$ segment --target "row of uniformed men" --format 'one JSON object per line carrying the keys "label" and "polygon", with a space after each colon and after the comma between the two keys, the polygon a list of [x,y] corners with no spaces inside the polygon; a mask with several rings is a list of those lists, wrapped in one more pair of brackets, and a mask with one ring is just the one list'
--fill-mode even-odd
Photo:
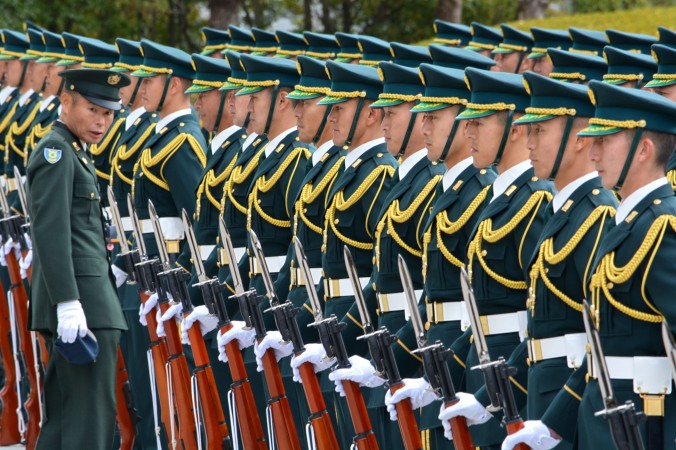
{"label": "row of uniformed men", "polygon": [[[491,353],[509,356],[514,348],[530,346],[538,336],[558,338],[580,332],[579,299],[586,295],[586,278],[595,271],[591,262],[603,241],[601,235],[614,212],[614,200],[602,187],[585,153],[593,146],[590,139],[567,139],[572,130],[582,130],[586,118],[594,115],[586,90],[529,73],[525,77],[533,105],[520,77],[465,68],[489,69],[495,62],[463,49],[437,48],[443,63],[430,64],[426,52],[402,45],[401,64],[378,63],[384,86],[374,69],[298,56],[299,73],[289,61],[227,52],[228,64],[195,55],[192,60],[182,52],[147,41],[123,47],[118,40],[121,55],[116,68],[146,79],[130,89],[135,104],[129,116],[118,118],[97,149],[112,145],[107,155],[112,183],[120,199],[133,190],[135,205],[142,221],[148,219],[147,200],[151,198],[164,221],[169,245],[179,251],[181,234],[175,220],[182,209],[195,214],[195,227],[208,276],[216,275],[231,286],[227,261],[218,258],[215,217],[222,213],[231,232],[242,272],[260,292],[265,292],[259,266],[249,263],[247,229],[255,230],[262,242],[278,295],[300,305],[308,299],[293,251],[288,247],[293,234],[302,240],[326,303],[325,315],[336,314],[349,324],[344,336],[352,353],[366,353],[353,338],[360,333],[360,322],[342,260],[342,245],[347,244],[353,253],[369,305],[379,314],[378,323],[398,332],[398,356],[403,373],[413,376],[420,368],[410,351],[415,342],[405,319],[403,295],[395,258],[400,253],[406,257],[427,310],[430,336],[455,346],[458,364],[472,366],[468,334],[462,335],[459,278],[459,267],[469,262],[482,316],[486,316]],[[611,103],[627,93],[634,104],[650,103],[634,117],[620,106],[599,117],[593,133],[616,133],[644,120],[648,130],[669,134],[670,105],[640,91],[623,91],[595,84],[599,101],[609,95]],[[532,355],[532,362],[554,359],[557,382],[549,372],[528,378],[528,387],[546,380],[554,393],[571,372],[557,342],[551,357]],[[386,418],[383,391],[374,390],[368,401],[375,417],[381,419],[377,432],[380,443],[402,446]],[[668,93],[673,81],[673,50],[657,45],[661,63],[651,84]],[[592,79],[593,63],[575,53],[562,52],[569,60],[561,78]],[[196,105],[204,127],[216,131],[208,149],[184,94],[187,80],[193,80],[188,92],[200,92]],[[355,371],[333,371],[332,379],[355,379],[362,368],[359,382],[371,386],[380,382],[361,360],[355,359]],[[426,446],[437,447],[442,424],[428,411],[422,413]],[[609,79],[639,84],[647,69],[625,63]],[[523,315],[526,286],[530,286],[529,344],[519,344],[518,316]],[[351,440],[349,413],[336,397],[337,427],[345,444]],[[551,220],[545,221],[546,207],[554,193],[552,185],[534,178],[533,170],[543,178],[553,178],[562,196]],[[506,39],[499,48],[503,61],[513,55],[521,63],[525,52]],[[469,372],[453,380],[468,391],[477,391],[483,383]],[[122,293],[132,329],[138,304],[136,293]],[[231,338],[251,344],[250,333],[238,327],[218,340],[221,347]],[[208,329],[216,325],[199,307],[186,321],[186,327],[198,320]],[[133,340],[146,339],[142,329],[130,334],[128,355],[145,350]],[[537,419],[547,401],[539,394],[526,417]],[[474,441],[485,445],[500,443],[499,433],[488,432]],[[192,271],[189,251],[185,247],[176,262]],[[322,349],[310,346],[305,356],[319,363]],[[516,118],[531,125],[531,133],[511,124]],[[273,336],[257,346],[259,352],[280,340]],[[147,240],[150,255],[157,254],[153,239]],[[618,179],[603,183],[607,187],[626,184]],[[304,405],[301,391],[295,390],[299,408]],[[312,321],[310,307],[299,321]],[[92,59],[103,48],[93,42]],[[81,40],[86,65],[88,40]],[[141,406],[150,398],[135,392]],[[544,305],[535,318],[535,299]],[[570,364],[577,368],[581,361],[572,356]],[[552,362],[532,365],[532,372]],[[316,146],[311,154],[302,142]],[[120,282],[125,273],[114,268]],[[448,171],[433,162],[443,160]],[[132,381],[135,390],[145,382]],[[634,191],[619,192],[624,199]],[[534,168],[527,162],[530,149]],[[551,327],[559,319],[562,329]],[[558,275],[548,275],[554,265]],[[392,156],[401,157],[400,167]]]}

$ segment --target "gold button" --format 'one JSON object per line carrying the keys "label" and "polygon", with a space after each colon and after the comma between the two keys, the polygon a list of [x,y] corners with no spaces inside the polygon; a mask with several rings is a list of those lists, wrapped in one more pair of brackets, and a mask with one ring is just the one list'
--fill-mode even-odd
{"label": "gold button", "polygon": [[599,195],[600,191],[599,189],[593,189],[592,194],[595,195]]}
{"label": "gold button", "polygon": [[180,124],[179,122],[179,126],[183,127],[185,125],[182,121]]}
{"label": "gold button", "polygon": [[94,192],[91,192],[90,194],[90,198],[92,198],[93,199],[95,195]]}
{"label": "gold button", "polygon": [[337,217],[334,221],[334,224],[338,224],[339,223],[339,219]]}
{"label": "gold button", "polygon": [[431,329],[431,324],[429,321],[425,323],[425,330],[428,331],[429,331],[430,327]]}
{"label": "gold button", "polygon": [[258,199],[257,202],[259,204],[261,204],[261,199]]}
{"label": "gold button", "polygon": [[549,268],[545,268],[545,273],[548,273],[549,272]]}
{"label": "gold button", "polygon": [[381,312],[380,308],[378,308],[376,309],[376,313],[378,316],[382,313]]}
{"label": "gold button", "polygon": [[531,178],[532,183],[533,182],[538,181],[538,177],[534,176]]}
{"label": "gold button", "polygon": [[220,243],[220,236],[216,236],[216,242],[217,244]]}
{"label": "gold button", "polygon": [[485,169],[481,169],[479,173],[482,175],[485,175],[487,172],[487,170]]}
{"label": "gold button", "polygon": [[652,202],[656,205],[662,204],[660,203],[662,202],[661,199],[656,199]]}
{"label": "gold button", "polygon": [[140,172],[139,177],[141,177],[145,174],[143,172]]}
{"label": "gold button", "polygon": [[487,251],[486,250],[482,250],[481,254],[482,256],[486,256],[487,255]]}
{"label": "gold button", "polygon": [[372,258],[372,264],[375,264],[376,263],[376,259],[374,255]]}
{"label": "gold button", "polygon": [[382,157],[382,153],[377,153],[377,155],[375,155],[379,158]]}
{"label": "gold button", "polygon": [[372,282],[372,287],[374,291],[377,290],[375,281],[373,284]]}
{"label": "gold button", "polygon": [[613,283],[607,283],[607,288],[609,289],[613,289],[614,285]]}
{"label": "gold button", "polygon": [[307,213],[307,208],[304,208],[303,211],[303,213]]}

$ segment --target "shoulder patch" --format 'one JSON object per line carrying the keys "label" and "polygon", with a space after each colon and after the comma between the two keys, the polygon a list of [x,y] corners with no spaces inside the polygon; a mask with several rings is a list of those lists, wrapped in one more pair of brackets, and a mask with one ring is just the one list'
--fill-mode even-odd
{"label": "shoulder patch", "polygon": [[54,148],[45,148],[43,152],[45,158],[48,163],[53,164],[57,163],[61,158],[62,156],[62,150]]}

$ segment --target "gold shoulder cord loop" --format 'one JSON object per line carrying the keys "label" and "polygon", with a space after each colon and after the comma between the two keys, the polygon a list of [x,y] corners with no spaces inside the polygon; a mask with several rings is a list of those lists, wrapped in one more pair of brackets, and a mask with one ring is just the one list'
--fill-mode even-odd
{"label": "gold shoulder cord loop", "polygon": [[309,205],[319,198],[319,197],[334,180],[345,158],[343,155],[336,162],[333,166],[322,179],[314,189],[311,183],[306,184],[302,189],[299,199],[296,203],[295,207],[296,213],[296,217],[295,222],[299,216],[309,229],[318,234],[322,235],[322,227],[314,224],[310,220],[305,214],[305,205]]}
{"label": "gold shoulder cord loop", "polygon": [[224,211],[225,201],[225,194],[227,198],[240,213],[247,215],[248,211],[247,207],[236,201],[234,194],[234,186],[243,184],[256,169],[258,165],[260,158],[264,151],[265,146],[262,147],[254,157],[245,164],[233,168],[231,175],[226,184],[225,189],[225,193],[222,204]]}
{"label": "gold shoulder cord loop", "polygon": [[122,173],[119,162],[127,160],[137,152],[146,141],[150,135],[155,129],[155,124],[151,124],[129,149],[125,143],[119,147],[115,153],[112,164],[113,169],[118,178],[131,186],[133,183],[133,179],[126,176]]}

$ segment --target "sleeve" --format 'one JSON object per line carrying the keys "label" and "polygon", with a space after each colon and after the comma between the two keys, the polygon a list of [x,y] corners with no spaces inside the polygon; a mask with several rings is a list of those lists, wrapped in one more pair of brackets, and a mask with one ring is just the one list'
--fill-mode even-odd
{"label": "sleeve", "polygon": [[58,142],[47,142],[38,149],[53,146],[62,150],[61,159],[54,163],[49,163],[40,155],[35,155],[28,167],[28,180],[29,206],[32,220],[31,233],[33,248],[42,268],[42,275],[52,304],[81,298],[76,282],[72,257],[71,230],[71,211],[73,196],[73,187],[75,159],[70,148],[63,148],[63,144]]}
{"label": "sleeve", "polygon": [[[524,411],[527,403],[527,393],[528,371],[527,359],[528,355],[527,350],[527,342],[525,339],[515,348],[507,361],[507,365],[516,369],[516,374],[510,377],[510,384],[514,397],[517,409]],[[483,406],[487,407],[490,403],[490,398],[487,391],[486,384],[475,393],[475,397]]]}
{"label": "sleeve", "polygon": [[[420,373],[422,363],[422,359],[419,355],[412,353],[417,347],[417,343],[412,321],[408,320],[396,333],[397,340],[393,348],[394,355],[399,367],[400,374],[404,378],[410,378]],[[417,304],[419,312],[423,325],[426,320],[426,308],[423,300]]]}
{"label": "sleeve", "polygon": [[568,442],[575,442],[575,438],[577,430],[577,423],[578,411],[586,385],[587,363],[585,358],[580,368],[573,372],[566,383],[554,399],[541,419],[543,423],[553,430]]}
{"label": "sleeve", "polygon": [[462,391],[466,390],[465,383],[465,378],[466,362],[471,346],[472,332],[470,326],[462,335],[455,340],[451,346],[451,350],[453,351],[453,355],[449,365],[452,379],[457,391]]}

